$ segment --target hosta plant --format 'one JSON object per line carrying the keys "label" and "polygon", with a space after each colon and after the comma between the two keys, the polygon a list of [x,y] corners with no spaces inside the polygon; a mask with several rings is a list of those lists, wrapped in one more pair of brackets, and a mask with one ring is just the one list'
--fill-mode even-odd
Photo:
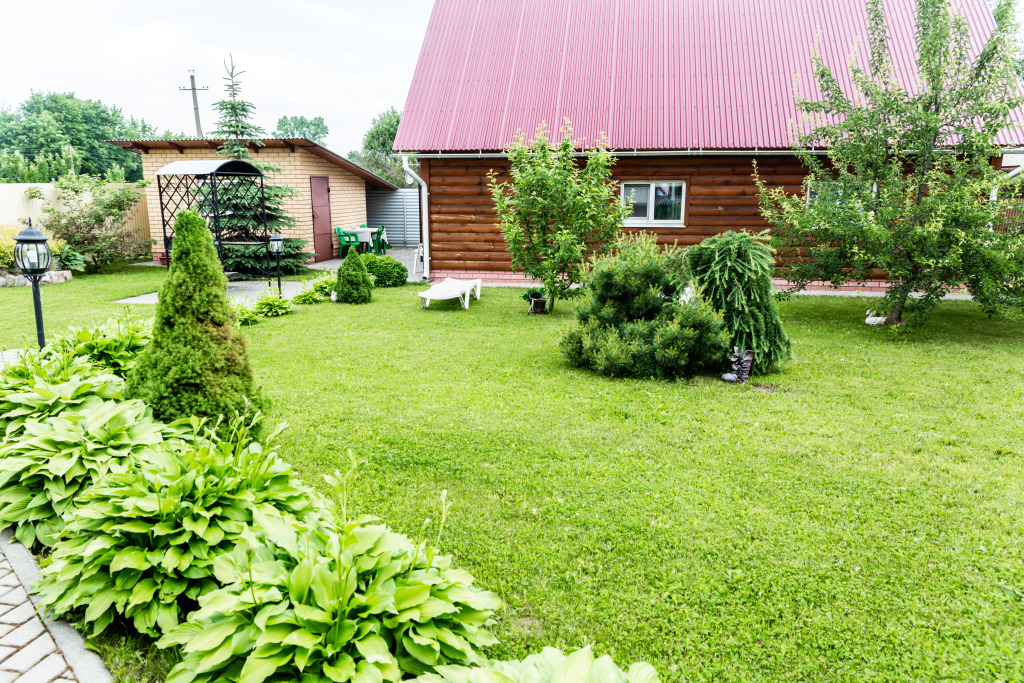
{"label": "hosta plant", "polygon": [[153,446],[179,434],[177,428],[154,421],[143,402],[106,400],[79,411],[68,411],[41,421],[26,422],[18,439],[0,444],[0,528],[16,525],[16,539],[29,548],[37,541],[51,547],[64,525],[74,514],[75,497],[107,473],[124,473],[137,457],[151,458]]}
{"label": "hosta plant", "polygon": [[651,665],[641,662],[633,664],[628,671],[622,671],[608,655],[595,659],[589,646],[567,655],[555,648],[544,648],[541,653],[529,656],[521,661],[488,661],[477,667],[453,666],[440,666],[435,673],[426,674],[414,679],[415,683],[659,683],[660,679],[656,671]]}
{"label": "hosta plant", "polygon": [[262,317],[256,309],[254,304],[249,304],[247,299],[242,300],[232,304],[237,321],[240,326],[250,326],[259,323]]}
{"label": "hosta plant", "polygon": [[[329,291],[326,296],[321,294],[314,285],[314,281],[308,280],[303,283],[299,291],[292,297],[292,302],[303,305],[311,305],[319,303],[325,300],[329,295]],[[334,285],[331,281],[328,285]]]}
{"label": "hosta plant", "polygon": [[233,549],[252,518],[255,506],[266,504],[304,519],[316,518],[323,508],[316,494],[301,486],[291,469],[270,446],[273,434],[261,445],[250,438],[259,416],[234,418],[223,441],[196,419],[191,420],[192,436],[186,441],[160,448],[130,471],[110,475],[81,496],[78,510],[55,547],[38,587],[44,606],[58,616],[85,607],[84,621],[92,624],[93,634],[101,632],[118,614],[132,620],[137,631],[158,637],[179,624],[201,596],[221,586],[212,575],[215,559]]}
{"label": "hosta plant", "polygon": [[335,269],[329,269],[322,277],[311,280],[311,288],[318,294],[325,299],[330,298],[331,293],[335,290],[337,279],[337,273]]}
{"label": "hosta plant", "polygon": [[62,355],[30,359],[13,372],[0,377],[0,440],[11,440],[24,429],[26,422],[40,421],[68,410],[80,410],[88,408],[110,399],[120,399],[123,391],[123,380],[93,365],[85,358],[73,358]]}
{"label": "hosta plant", "polygon": [[408,675],[419,675],[446,663],[469,664],[479,662],[479,649],[497,642],[487,629],[500,602],[496,596],[475,587],[471,574],[451,567],[451,559],[367,519],[350,522],[336,531],[300,527],[264,504],[255,513],[259,538],[254,534],[249,548],[241,546],[215,561],[216,576],[226,587],[201,598],[201,608],[186,622],[160,641],[161,646],[183,645],[185,659],[170,672],[167,683],[323,681],[397,681]]}
{"label": "hosta plant", "polygon": [[135,363],[136,359],[152,338],[152,320],[143,320],[133,315],[127,308],[123,314],[102,324],[89,327],[72,327],[51,339],[50,346],[56,352],[65,351],[73,355],[87,357],[93,363],[120,377],[124,378]]}
{"label": "hosta plant", "polygon": [[263,317],[275,317],[282,316],[290,312],[292,307],[291,301],[282,297],[275,291],[263,291],[257,298],[254,307],[257,314]]}

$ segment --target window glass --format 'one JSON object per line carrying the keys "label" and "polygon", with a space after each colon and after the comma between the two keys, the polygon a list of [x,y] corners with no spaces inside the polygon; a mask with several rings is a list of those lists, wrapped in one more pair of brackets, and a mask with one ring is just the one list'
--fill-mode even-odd
{"label": "window glass", "polygon": [[623,192],[624,201],[631,201],[633,204],[633,208],[629,218],[648,219],[648,212],[650,185],[646,183],[643,184],[625,184]]}
{"label": "window glass", "polygon": [[654,185],[654,220],[678,221],[682,220],[683,185],[679,183],[659,183]]}

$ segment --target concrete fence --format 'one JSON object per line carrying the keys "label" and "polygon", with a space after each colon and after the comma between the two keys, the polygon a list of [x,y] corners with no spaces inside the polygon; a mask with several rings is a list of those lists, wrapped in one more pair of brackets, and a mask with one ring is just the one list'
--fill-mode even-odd
{"label": "concrete fence", "polygon": [[[58,191],[53,183],[0,183],[0,225],[24,225],[30,217],[35,225],[39,225],[44,216],[43,207],[57,198]],[[128,217],[127,225],[134,235],[136,242],[142,243],[151,239],[149,219],[145,197],[136,203]],[[28,199],[25,191],[34,187],[39,188],[45,199]],[[114,184],[113,187],[124,187],[126,184]],[[139,194],[144,195],[144,190],[139,189]],[[61,206],[58,200],[57,207]]]}

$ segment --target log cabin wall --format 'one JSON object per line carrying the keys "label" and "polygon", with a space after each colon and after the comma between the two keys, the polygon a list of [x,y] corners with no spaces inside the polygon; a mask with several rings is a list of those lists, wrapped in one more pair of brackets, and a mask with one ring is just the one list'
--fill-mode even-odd
{"label": "log cabin wall", "polygon": [[[430,252],[432,273],[443,275],[471,272],[475,277],[493,273],[496,279],[516,279],[503,275],[511,272],[509,256],[495,216],[487,174],[492,169],[499,171],[498,181],[508,181],[507,164],[503,159],[422,159],[423,176],[429,187]],[[729,230],[761,231],[769,227],[760,215],[757,187],[752,179],[754,156],[709,156],[621,157],[612,171],[616,181],[645,180],[686,181],[684,204],[684,227],[660,227],[655,230],[660,244],[693,245],[710,236]],[[792,192],[800,192],[806,170],[793,155],[764,155],[757,157],[759,172],[769,186],[781,186]],[[629,231],[649,228],[625,227]]]}

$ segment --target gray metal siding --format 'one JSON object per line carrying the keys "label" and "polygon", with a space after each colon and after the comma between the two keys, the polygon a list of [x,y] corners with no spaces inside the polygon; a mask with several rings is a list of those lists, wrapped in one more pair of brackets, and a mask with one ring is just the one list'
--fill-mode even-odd
{"label": "gray metal siding", "polygon": [[383,224],[389,244],[396,246],[414,246],[420,244],[420,223],[419,188],[406,188],[395,190],[366,190],[367,225],[373,229]]}

